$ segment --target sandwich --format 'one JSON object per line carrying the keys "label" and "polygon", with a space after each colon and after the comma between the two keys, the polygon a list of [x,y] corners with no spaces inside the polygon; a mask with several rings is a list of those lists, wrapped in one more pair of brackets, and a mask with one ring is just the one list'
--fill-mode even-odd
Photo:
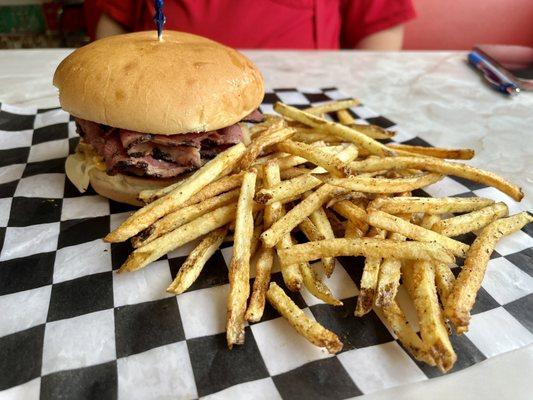
{"label": "sandwich", "polygon": [[80,191],[86,191],[89,185],[99,194],[113,200],[134,205],[142,205],[137,196],[142,190],[160,188],[179,181],[227,148],[245,140],[242,127],[243,122],[259,122],[264,118],[258,109],[264,95],[263,79],[255,65],[239,52],[209,39],[181,32],[166,31],[161,42],[154,31],[113,36],[99,40],[78,49],[62,61],[54,74],[53,83],[58,88],[61,107],[74,117],[77,133],[82,137],[75,152],[67,158],[65,167],[67,176]]}

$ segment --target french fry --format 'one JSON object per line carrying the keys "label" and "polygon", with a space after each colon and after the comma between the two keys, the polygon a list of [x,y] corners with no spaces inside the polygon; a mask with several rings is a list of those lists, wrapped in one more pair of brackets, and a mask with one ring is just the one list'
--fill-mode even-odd
{"label": "french fry", "polygon": [[417,241],[426,242],[433,242],[438,243],[459,257],[465,257],[468,250],[469,246],[460,242],[432,231],[411,223],[401,218],[383,212],[378,210],[370,210],[368,214],[368,223],[373,226],[393,232],[395,232]]}
{"label": "french fry", "polygon": [[334,213],[331,209],[325,208],[323,208],[334,234],[334,237],[342,237],[344,236],[346,221],[341,221],[335,212]]}
{"label": "french fry", "polygon": [[407,145],[403,144],[389,143],[387,146],[396,150],[402,150],[421,155],[435,157],[437,158],[448,159],[469,160],[473,158],[475,154],[474,150],[470,149],[450,149],[434,147],[428,147]]}
{"label": "french fry", "polygon": [[349,142],[355,143],[359,147],[366,149],[369,153],[381,156],[394,155],[394,151],[354,129],[335,122],[325,120],[314,115],[290,106],[277,102],[274,106],[274,110],[287,117],[316,128],[321,131],[326,132],[339,137]]}
{"label": "french fry", "polygon": [[452,263],[454,258],[450,252],[437,243],[424,243],[412,241],[402,242],[397,242],[386,239],[365,238],[351,239],[336,238],[332,239],[298,244],[293,246],[289,249],[278,251],[281,265],[291,264],[297,262],[311,261],[325,257],[354,256],[375,257],[379,256],[385,258],[395,257],[402,259],[414,259],[436,261],[440,261],[448,263]]}
{"label": "french fry", "polygon": [[[301,274],[300,267],[298,262],[293,262],[295,263],[290,263],[281,265],[281,270],[283,279],[285,284],[289,290],[294,291],[299,291],[303,282],[303,278]],[[293,245],[293,241],[290,232],[283,235],[278,243],[276,243],[276,248],[278,252],[285,249],[289,249]],[[263,246],[268,248],[264,243]]]}
{"label": "french fry", "polygon": [[[344,163],[353,161],[354,160],[358,157],[358,150],[357,146],[353,144],[350,144],[335,154],[337,159]],[[327,147],[323,149],[327,152],[329,152],[329,148]]]}
{"label": "french fry", "polygon": [[279,129],[286,126],[286,121],[281,117],[276,115],[270,114],[264,114],[264,121],[259,123],[255,123],[250,129],[250,133],[251,137],[255,140],[255,136],[266,130],[270,129],[271,131]]}
{"label": "french fry", "polygon": [[343,200],[333,204],[331,207],[338,213],[349,220],[355,226],[364,233],[368,230],[367,217],[366,211],[352,202],[348,200]]}
{"label": "french fry", "polygon": [[246,149],[245,153],[240,161],[238,169],[241,170],[245,170],[249,168],[264,148],[289,138],[297,131],[292,128],[287,128],[275,129],[269,128],[255,136],[253,142]]}
{"label": "french fry", "polygon": [[318,277],[312,267],[306,262],[298,263],[304,284],[307,289],[312,295],[328,304],[335,306],[339,306],[343,305],[342,301],[335,298],[332,294],[330,290]]}
{"label": "french fry", "polygon": [[307,217],[302,220],[298,226],[307,238],[311,241],[324,240],[325,238],[312,221]]}
{"label": "french fry", "polygon": [[[393,257],[389,258],[385,258],[382,262],[379,271],[379,276],[376,295],[374,301],[377,306],[389,305],[396,297],[396,296],[400,282],[402,261],[396,258]],[[389,239],[398,242],[405,241],[405,236],[404,236],[394,232],[389,234]]]}
{"label": "french fry", "polygon": [[449,339],[442,312],[439,303],[435,286],[435,274],[432,264],[426,261],[420,261],[416,262],[405,262],[402,268],[403,281],[413,301],[418,316],[421,336],[431,355],[439,369],[443,372],[447,372],[454,364],[457,358]]}
{"label": "french fry", "polygon": [[284,170],[290,168],[303,164],[307,162],[307,159],[297,156],[289,155],[277,159],[277,162],[279,166],[280,170]]}
{"label": "french fry", "polygon": [[208,199],[202,202],[185,207],[168,214],[154,223],[148,228],[132,239],[133,248],[138,248],[143,246],[163,235],[191,221],[212,210],[231,203],[235,203],[239,195],[239,188]]}
{"label": "french fry", "polygon": [[167,288],[167,292],[175,294],[180,294],[187,290],[196,280],[204,267],[206,263],[219,247],[222,243],[228,230],[226,225],[207,234],[204,238],[191,252],[180,268],[176,277],[169,287]]}
{"label": "french fry", "polygon": [[296,141],[311,144],[318,141],[323,141],[326,143],[341,143],[344,141],[342,138],[334,136],[330,134],[322,132],[316,132],[315,130],[306,128],[298,128],[297,132],[293,135],[292,139]]}
{"label": "french fry", "polygon": [[345,100],[341,100],[333,101],[314,106],[305,109],[305,112],[316,115],[329,113],[347,109],[347,108],[354,107],[360,104],[359,100],[355,99],[349,99]]}
{"label": "french fry", "polygon": [[457,333],[460,334],[467,331],[470,318],[470,312],[475,302],[477,292],[479,291],[486,269],[488,262],[496,244],[501,237],[508,235],[519,230],[528,223],[533,222],[533,217],[526,212],[513,215],[513,216],[495,221],[484,228],[471,246],[466,258],[463,266],[456,280],[445,306],[445,315],[453,324]]}
{"label": "french fry", "polygon": [[301,167],[292,167],[284,169],[281,172],[281,179],[284,180],[288,180],[302,175],[311,173],[312,171],[313,170],[307,168]]}
{"label": "french fry", "polygon": [[349,220],[346,223],[345,232],[344,237],[347,239],[359,238],[364,236],[366,232],[361,231],[358,227]]}
{"label": "french fry", "polygon": [[246,148],[242,143],[240,143],[219,154],[219,155],[199,169],[192,175],[183,181],[180,186],[165,196],[156,200],[137,211],[132,215],[116,229],[108,234],[103,240],[114,243],[124,241],[142,231],[163,216],[175,210],[201,189],[221,176],[221,174],[226,173],[235,165],[244,153]]}
{"label": "french fry", "polygon": [[422,227],[426,229],[431,230],[435,223],[436,223],[441,220],[439,215],[431,214],[424,214],[419,224]]}
{"label": "french fry", "polygon": [[438,294],[442,304],[445,305],[450,294],[453,288],[455,281],[455,277],[452,271],[448,265],[444,263],[439,262],[434,264],[435,276],[435,282]]}
{"label": "french fry", "polygon": [[[322,235],[327,239],[331,239],[335,238],[333,230],[326,214],[323,208],[319,206],[319,208],[311,213],[310,218],[313,223],[317,228]],[[327,277],[330,277],[335,267],[335,260],[330,257],[325,257],[321,259],[323,268],[325,273]]]}
{"label": "french fry", "polygon": [[362,161],[353,161],[346,165],[344,171],[347,175],[354,174],[361,172],[370,172],[382,170],[399,169],[417,169],[446,175],[450,175],[464,178],[476,182],[495,187],[515,200],[519,201],[524,197],[521,189],[495,174],[463,164],[430,157],[387,157],[381,158],[373,157]]}
{"label": "french fry", "polygon": [[320,207],[338,192],[337,188],[326,184],[321,186],[314,192],[302,201],[288,212],[261,235],[261,238],[266,247],[272,247],[281,240],[282,237],[294,229],[302,220]]}
{"label": "french fry", "polygon": [[469,213],[438,221],[432,228],[436,232],[440,233],[442,235],[451,237],[478,230],[484,227],[497,219],[504,217],[508,215],[508,207],[502,201],[479,210],[473,211]]}
{"label": "french fry", "polygon": [[393,301],[388,305],[382,308],[383,313],[388,326],[398,338],[403,345],[417,360],[422,361],[431,366],[436,366],[435,362],[430,354],[426,350],[424,344],[408,322],[403,311],[398,304],[397,301]]}
{"label": "french fry", "polygon": [[322,181],[312,175],[302,175],[295,178],[281,182],[277,185],[271,188],[263,188],[257,192],[254,199],[257,203],[264,204],[271,204],[275,202],[283,202],[289,199],[302,194],[322,184]]}
{"label": "french fry", "polygon": [[276,283],[271,282],[267,293],[267,297],[272,306],[295,328],[297,332],[313,344],[320,347],[325,347],[331,355],[337,353],[342,349],[343,345],[337,335],[325,328],[317,322],[306,315],[285,293]]}
{"label": "french fry", "polygon": [[457,197],[436,198],[422,197],[380,197],[370,202],[369,207],[381,210],[390,214],[407,213],[413,213],[422,212],[428,214],[461,213],[475,211],[495,203],[493,200],[484,198],[476,197],[463,198]]}
{"label": "french fry", "polygon": [[331,185],[339,186],[354,191],[369,193],[397,193],[414,190],[437,182],[442,179],[442,175],[434,173],[427,173],[409,177],[392,179],[388,178],[378,178],[363,176],[352,176],[345,178],[331,178],[324,180]]}
{"label": "french fry", "polygon": [[251,256],[250,251],[254,227],[253,216],[253,198],[255,189],[256,177],[256,173],[248,172],[244,175],[236,211],[234,240],[233,253],[229,268],[229,293],[227,307],[226,334],[228,346],[230,349],[236,344],[244,344],[244,327],[247,302],[250,291],[249,279],[250,259]]}
{"label": "french fry", "polygon": [[338,119],[341,124],[346,125],[350,125],[355,123],[355,118],[350,114],[348,110],[344,109],[340,110],[339,109],[336,113]]}
{"label": "french fry", "polygon": [[310,162],[325,169],[334,176],[341,177],[345,175],[341,172],[342,162],[333,155],[329,154],[318,147],[316,147],[300,142],[295,142],[291,140],[286,140],[275,145],[276,150],[304,158]]}
{"label": "french fry", "polygon": [[142,268],[171,251],[185,244],[222,226],[227,224],[234,219],[236,207],[236,204],[230,204],[214,210],[188,223],[183,225],[172,231],[133,251],[121,267],[118,272],[133,271]]}
{"label": "french fry", "polygon": [[256,225],[255,224],[253,231],[250,247],[250,255],[253,256],[257,250],[260,244],[260,234],[262,233],[263,229],[263,225],[264,224],[260,223]]}
{"label": "french fry", "polygon": [[[361,317],[371,311],[373,306],[378,280],[380,266],[382,261],[382,257],[366,257],[359,289],[359,293],[354,314],[357,316]],[[386,235],[386,231],[382,230],[378,230],[374,228],[369,236],[380,239],[385,239]]]}

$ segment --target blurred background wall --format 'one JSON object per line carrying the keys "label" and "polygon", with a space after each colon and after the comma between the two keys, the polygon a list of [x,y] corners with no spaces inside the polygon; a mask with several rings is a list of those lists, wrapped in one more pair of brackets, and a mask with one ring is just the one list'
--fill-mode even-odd
{"label": "blurred background wall", "polygon": [[[413,0],[419,17],[406,25],[404,49],[409,50],[425,50],[470,49],[473,45],[482,43],[503,44],[516,44],[533,46],[533,0]],[[87,42],[92,35],[98,16],[93,0],[0,0],[0,48],[65,47],[77,47]]]}

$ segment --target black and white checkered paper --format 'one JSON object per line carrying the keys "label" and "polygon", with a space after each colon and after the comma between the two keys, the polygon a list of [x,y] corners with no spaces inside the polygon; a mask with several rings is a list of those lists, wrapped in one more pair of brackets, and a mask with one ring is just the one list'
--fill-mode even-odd
{"label": "black and white checkered paper", "polygon": [[[79,142],[72,119],[60,109],[23,109],[0,104],[0,399],[103,399],[226,398],[237,399],[348,398],[441,375],[437,370],[413,360],[386,327],[381,317],[373,313],[360,319],[353,316],[363,262],[362,258],[343,258],[327,283],[345,305],[334,309],[305,292],[289,295],[307,313],[339,335],[345,347],[336,357],[302,339],[268,304],[262,321],[246,328],[246,343],[228,351],[224,331],[228,285],[227,268],[232,247],[221,248],[209,261],[197,282],[185,293],[175,298],[165,291],[193,246],[184,246],[139,272],[114,274],[131,250],[129,244],[106,244],[100,239],[127,217],[133,208],[100,197],[91,191],[81,195],[64,175],[64,160]],[[533,342],[533,233],[530,226],[501,241],[496,248],[474,308],[469,333],[451,338],[459,358],[452,372]],[[507,202],[512,213],[522,210],[519,204],[492,188],[455,178],[446,178],[417,195],[446,196],[482,196]],[[268,113],[277,99],[299,107],[346,97],[334,88],[319,89],[280,89],[267,93],[261,110]],[[358,119],[397,131],[396,141],[410,144],[429,145],[368,108],[361,106],[351,109]],[[401,288],[398,301],[404,305],[407,295]],[[416,328],[415,316],[411,309],[408,316]],[[273,274],[273,281],[281,282],[280,272]],[[471,244],[473,234],[462,239]]]}

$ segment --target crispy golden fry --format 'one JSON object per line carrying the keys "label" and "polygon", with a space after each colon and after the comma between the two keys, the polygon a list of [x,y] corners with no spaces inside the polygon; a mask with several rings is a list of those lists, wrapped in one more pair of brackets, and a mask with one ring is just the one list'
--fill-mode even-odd
{"label": "crispy golden fry", "polygon": [[455,282],[455,277],[452,271],[448,265],[444,263],[434,263],[435,277],[435,282],[438,294],[442,304],[446,304],[448,297],[452,290]]}
{"label": "crispy golden fry", "polygon": [[[324,208],[320,207],[311,213],[310,218],[313,223],[317,228],[322,235],[327,239],[331,239],[335,238],[334,232],[326,214],[325,215]],[[325,273],[327,277],[330,277],[335,267],[335,260],[330,257],[325,257],[321,259],[323,268]]]}
{"label": "crispy golden fry", "polygon": [[222,226],[227,224],[234,219],[236,207],[236,204],[230,204],[214,210],[156,239],[144,246],[133,251],[118,272],[133,271],[142,268],[171,251],[185,244]]}
{"label": "crispy golden fry", "polygon": [[294,303],[276,283],[271,282],[267,293],[267,297],[272,306],[296,329],[299,334],[315,345],[321,347],[325,347],[329,353],[334,354],[342,350],[343,344],[334,333],[326,329],[321,325],[309,317]]}
{"label": "crispy golden fry", "polygon": [[143,246],[163,235],[217,208],[232,203],[236,203],[236,199],[238,198],[240,189],[236,189],[208,199],[202,202],[187,207],[181,208],[165,216],[157,221],[144,231],[132,239],[133,248],[138,248]]}
{"label": "crispy golden fry", "polygon": [[368,223],[379,228],[398,233],[412,239],[423,242],[433,242],[438,243],[459,257],[465,257],[468,250],[469,246],[460,242],[427,229],[421,227],[404,220],[405,219],[388,214],[378,210],[370,210],[368,214]]}
{"label": "crispy golden fry", "polygon": [[206,263],[219,247],[222,243],[228,231],[227,225],[208,233],[204,238],[191,252],[179,270],[175,279],[167,289],[167,292],[175,294],[180,294],[187,290],[196,280],[201,272]]}
{"label": "crispy golden fry", "polygon": [[255,189],[256,177],[255,173],[248,172],[244,175],[236,211],[234,241],[232,257],[229,268],[229,293],[227,307],[227,314],[226,333],[228,346],[230,349],[236,344],[244,344],[244,339],[245,315],[247,306],[247,302],[250,291],[249,279],[250,261],[251,254],[250,253],[252,238],[254,228],[253,215],[253,198]]}
{"label": "crispy golden fry", "polygon": [[304,262],[299,264],[300,271],[303,278],[303,282],[308,291],[314,296],[328,304],[335,306],[340,306],[344,304],[341,301],[335,298],[332,294],[330,290],[319,278],[316,274],[312,267],[306,262]]}
{"label": "crispy golden fry", "polygon": [[359,124],[356,123],[348,125],[352,128],[362,133],[371,138],[378,139],[389,139],[395,136],[395,132],[386,130],[376,125],[370,124]]}
{"label": "crispy golden fry", "polygon": [[437,182],[442,179],[442,175],[434,173],[428,173],[409,177],[392,179],[388,178],[378,178],[363,176],[351,176],[347,178],[331,178],[324,180],[328,183],[332,185],[343,187],[350,190],[368,193],[397,193],[417,189]]}
{"label": "crispy golden fry", "polygon": [[345,232],[344,236],[346,239],[350,239],[363,237],[366,233],[361,230],[353,223],[349,220],[346,223]]}
{"label": "crispy golden fry", "polygon": [[[377,286],[380,267],[382,261],[382,257],[366,257],[360,284],[359,292],[354,315],[360,317],[371,311],[374,303],[374,299]],[[372,237],[380,239],[384,239],[386,236],[386,231],[382,230],[378,230],[374,228],[369,234],[369,237]]]}
{"label": "crispy golden fry", "polygon": [[238,170],[245,170],[249,168],[264,148],[289,138],[297,131],[292,128],[287,128],[275,129],[269,128],[264,131],[254,136],[254,139],[250,145],[246,149],[246,151],[239,164]]}
{"label": "crispy golden fry", "polygon": [[325,239],[324,235],[321,234],[318,229],[312,221],[307,217],[302,220],[298,226],[307,238],[311,241],[323,240]]}
{"label": "crispy golden fry", "polygon": [[320,180],[312,175],[302,175],[295,178],[281,182],[281,183],[271,188],[263,188],[257,192],[254,200],[258,203],[263,204],[271,204],[275,202],[284,202],[296,196],[301,195],[309,190],[310,190],[323,183]]}
{"label": "crispy golden fry", "polygon": [[346,108],[354,107],[360,104],[360,101],[356,99],[349,99],[345,100],[341,100],[333,101],[314,106],[305,109],[305,112],[316,115],[319,114],[324,114],[338,111],[348,109]]}
{"label": "crispy golden fry", "polygon": [[382,308],[383,313],[388,326],[398,338],[403,345],[417,360],[422,361],[431,366],[436,366],[435,362],[430,354],[426,350],[424,344],[407,320],[403,311],[398,304],[396,300],[389,304],[389,305]]}
{"label": "crispy golden fry", "polygon": [[[285,284],[289,290],[294,291],[300,291],[303,280],[298,261],[293,263],[285,264],[281,265],[281,270],[283,279]],[[289,231],[283,235],[278,243],[276,243],[276,248],[279,256],[279,251],[290,248],[293,244],[293,240]],[[267,246],[263,244],[264,248]]]}
{"label": "crispy golden fry", "polygon": [[[379,271],[379,276],[377,288],[377,293],[374,301],[377,306],[385,306],[390,304],[395,299],[400,283],[402,261],[393,257],[391,258],[385,258],[381,264]],[[400,242],[405,241],[405,236],[394,232],[389,234],[389,239],[395,241]]]}
{"label": "crispy golden fry", "polygon": [[344,236],[346,221],[341,221],[335,212],[334,213],[331,209],[325,208],[324,207],[324,211],[328,219],[332,229],[335,237],[344,237]]}
{"label": "crispy golden fry", "polygon": [[[358,150],[357,146],[353,144],[350,144],[344,148],[336,153],[336,155],[337,159],[344,163],[353,161],[354,160],[358,157]],[[329,152],[329,148],[327,146],[324,151]]]}
{"label": "crispy golden fry", "polygon": [[[260,223],[256,225],[255,224],[254,228],[251,241],[250,250],[250,255],[253,256],[259,247],[260,243],[260,236],[263,230],[263,225],[264,224]],[[255,220],[255,215],[254,218]]]}
{"label": "crispy golden fry", "polygon": [[281,179],[284,180],[288,180],[302,175],[311,173],[312,171],[313,170],[307,168],[301,167],[291,167],[285,169],[281,171]]}
{"label": "crispy golden fry", "polygon": [[475,154],[474,150],[470,149],[448,149],[444,148],[432,147],[415,146],[402,144],[391,143],[386,145],[396,150],[402,150],[421,155],[435,157],[437,158],[448,159],[469,160],[473,158]]}
{"label": "crispy golden fry", "polygon": [[[265,188],[271,188],[276,186],[280,184],[280,172],[279,165],[274,160],[269,162],[263,167],[264,175]],[[264,215],[265,225],[265,229],[267,229],[285,213],[283,207],[280,202],[276,203],[274,202],[265,207]]]}
{"label": "crispy golden fry", "polygon": [[354,256],[375,257],[379,256],[384,258],[395,257],[401,259],[412,259],[442,261],[442,262],[451,263],[455,260],[450,252],[437,243],[424,243],[412,241],[406,242],[397,242],[386,239],[365,238],[351,239],[336,238],[332,239],[305,243],[294,245],[289,249],[277,251],[282,265],[314,260],[325,257]]}
{"label": "crispy golden fry", "polygon": [[363,172],[371,172],[386,169],[416,169],[460,177],[489,186],[492,186],[505,193],[515,200],[520,201],[523,196],[521,189],[495,174],[463,164],[455,162],[451,162],[431,157],[387,157],[381,158],[374,157],[361,161],[352,161],[344,168],[344,172],[348,175]]}
{"label": "crispy golden fry", "polygon": [[475,231],[484,227],[497,219],[504,217],[508,215],[508,208],[506,204],[502,202],[500,202],[486,207],[482,209],[458,216],[438,221],[432,228],[435,231],[445,236],[457,236],[469,232]]}
{"label": "crispy golden fry", "polygon": [[333,210],[334,210],[341,215],[346,218],[360,230],[364,233],[368,230],[367,217],[366,211],[362,208],[356,205],[352,202],[348,200],[342,200],[332,205]]}
{"label": "crispy golden fry", "polygon": [[423,197],[381,197],[372,201],[368,207],[381,210],[390,214],[422,212],[428,214],[460,213],[474,211],[495,203],[493,200],[479,197],[461,198],[457,197],[435,198]]}
{"label": "crispy golden fry", "polygon": [[448,336],[448,333],[439,303],[435,286],[435,275],[433,266],[430,262],[424,261],[416,262],[405,262],[402,268],[403,281],[415,306],[419,321],[421,337],[437,366],[442,372],[446,372],[452,368],[457,358]]}
{"label": "crispy golden fry", "polygon": [[339,137],[349,142],[353,142],[360,147],[365,149],[371,154],[375,154],[381,156],[394,155],[394,151],[354,129],[341,124],[325,120],[314,115],[297,109],[279,102],[274,105],[275,111],[287,117],[316,128],[321,131],[326,132]]}
{"label": "crispy golden fry", "polygon": [[219,154],[219,155],[207,163],[188,178],[183,181],[180,186],[165,196],[147,205],[136,212],[132,215],[116,229],[108,234],[104,239],[106,242],[121,242],[126,240],[140,232],[165,215],[177,209],[192,196],[204,187],[218,178],[223,174],[227,174],[238,161],[244,153],[246,148],[242,143],[240,143]]}
{"label": "crispy golden fry", "polygon": [[250,129],[250,133],[251,137],[255,139],[255,136],[266,130],[270,128],[271,131],[279,129],[286,126],[286,121],[281,117],[277,115],[269,114],[264,114],[264,121],[260,123],[255,123]]}
{"label": "crispy golden fry", "polygon": [[272,247],[281,240],[282,237],[290,232],[306,217],[319,208],[332,197],[337,193],[337,188],[326,184],[321,186],[313,193],[302,201],[288,212],[261,235],[261,238],[266,247]]}
{"label": "crispy golden fry", "polygon": [[336,113],[338,119],[341,124],[346,125],[354,124],[356,120],[355,119],[350,113],[348,110],[344,109],[342,110],[338,110]]}
{"label": "crispy golden fry", "polygon": [[533,217],[526,212],[513,215],[513,216],[495,221],[484,228],[471,246],[461,271],[458,276],[445,306],[445,315],[454,325],[457,333],[460,334],[467,331],[470,318],[470,312],[473,306],[484,276],[488,262],[498,240],[502,237],[510,234],[519,230],[528,223],[533,222]]}
{"label": "crispy golden fry", "polygon": [[423,218],[422,219],[419,224],[422,227],[426,229],[431,230],[434,224],[441,220],[439,215],[431,214],[424,214]]}
{"label": "crispy golden fry", "polygon": [[334,176],[339,177],[344,176],[341,170],[343,163],[333,155],[329,154],[318,147],[313,146],[300,142],[295,142],[291,140],[285,140],[276,144],[275,148],[279,151],[283,152],[304,158],[310,162],[325,169]]}
{"label": "crispy golden fry", "polygon": [[318,141],[323,141],[326,143],[341,143],[344,141],[341,137],[334,136],[328,133],[320,132],[316,132],[315,130],[306,128],[299,128],[292,138],[293,140],[304,143],[311,144]]}
{"label": "crispy golden fry", "polygon": [[306,163],[307,161],[305,158],[297,156],[290,155],[282,157],[276,160],[279,166],[280,170],[284,170],[290,168]]}

